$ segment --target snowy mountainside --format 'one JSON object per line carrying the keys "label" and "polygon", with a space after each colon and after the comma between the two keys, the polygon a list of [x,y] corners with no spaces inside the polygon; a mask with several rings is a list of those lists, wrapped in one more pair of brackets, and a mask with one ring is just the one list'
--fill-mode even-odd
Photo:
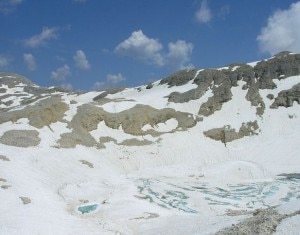
{"label": "snowy mountainside", "polygon": [[[227,234],[234,230],[239,233],[253,229],[264,234],[271,234],[278,228],[277,233],[285,233],[289,223],[299,221],[300,207],[300,152],[300,55],[287,52],[282,52],[269,59],[249,64],[234,64],[218,69],[193,69],[183,70],[151,84],[134,88],[110,89],[105,91],[81,93],[69,92],[59,88],[41,88],[23,76],[11,73],[0,73],[0,193],[1,203],[0,234],[156,234]],[[270,220],[259,225],[256,221],[267,215]],[[280,212],[290,207],[294,209],[284,214]],[[231,224],[237,224],[233,229]]]}

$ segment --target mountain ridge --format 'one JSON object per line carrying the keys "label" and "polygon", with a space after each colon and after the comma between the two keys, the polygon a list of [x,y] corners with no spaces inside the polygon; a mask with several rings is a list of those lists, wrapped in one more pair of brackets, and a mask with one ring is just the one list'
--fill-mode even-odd
{"label": "mountain ridge", "polygon": [[[159,233],[170,234],[209,234],[226,232],[231,225],[240,221],[239,232],[252,228],[253,222],[270,213],[275,218],[282,218],[269,223],[284,232],[282,225],[296,218],[300,210],[299,189],[300,160],[299,156],[300,130],[300,54],[282,52],[266,60],[245,64],[233,64],[219,69],[186,69],[150,84],[133,88],[116,88],[104,91],[94,91],[83,93],[69,92],[56,87],[47,88],[39,87],[23,76],[10,73],[0,73],[0,199],[8,202],[0,206],[4,213],[0,217],[0,234],[32,233],[81,234],[155,234]],[[263,222],[258,229],[272,233],[267,222]],[[286,218],[283,211],[290,207],[294,208]],[[252,212],[254,216],[247,220]]]}

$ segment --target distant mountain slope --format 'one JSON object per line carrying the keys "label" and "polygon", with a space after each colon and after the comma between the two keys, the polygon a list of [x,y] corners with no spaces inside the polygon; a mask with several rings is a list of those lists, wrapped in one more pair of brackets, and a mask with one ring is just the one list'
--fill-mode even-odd
{"label": "distant mountain slope", "polygon": [[[75,93],[59,88],[42,88],[20,75],[0,72],[0,200],[7,202],[1,205],[0,234],[115,234],[156,234],[160,232],[164,234],[211,234],[249,217],[250,213],[243,213],[243,209],[249,211],[281,205],[284,209],[294,203],[290,218],[296,216],[300,207],[299,189],[300,157],[300,54],[282,52],[267,60],[245,64],[233,64],[219,69],[187,69],[147,85],[134,88],[111,89],[99,92]],[[268,210],[254,218],[270,213],[277,218],[275,228],[283,220],[289,218]],[[228,210],[235,211],[236,217],[228,216]],[[252,226],[246,219],[241,228]]]}

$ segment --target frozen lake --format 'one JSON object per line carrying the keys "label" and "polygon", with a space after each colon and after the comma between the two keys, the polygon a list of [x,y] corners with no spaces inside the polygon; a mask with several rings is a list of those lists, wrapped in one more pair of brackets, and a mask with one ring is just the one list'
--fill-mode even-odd
{"label": "frozen lake", "polygon": [[260,182],[241,184],[228,184],[225,186],[213,186],[206,182],[197,181],[193,179],[189,180],[185,178],[181,180],[177,178],[176,181],[171,178],[160,177],[158,178],[142,178],[137,180],[138,187],[140,195],[139,199],[143,199],[162,207],[171,209],[175,209],[189,213],[199,213],[203,212],[203,208],[207,207],[211,208],[224,206],[224,208],[238,210],[262,208],[279,205],[294,199],[300,200],[300,179],[296,178],[279,178],[272,182]]}

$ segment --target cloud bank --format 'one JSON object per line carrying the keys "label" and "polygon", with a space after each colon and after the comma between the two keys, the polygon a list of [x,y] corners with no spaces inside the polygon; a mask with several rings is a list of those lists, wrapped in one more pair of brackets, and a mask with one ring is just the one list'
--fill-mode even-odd
{"label": "cloud bank", "polygon": [[300,52],[300,1],[291,5],[289,9],[285,10],[278,10],[271,16],[268,19],[267,25],[261,29],[261,31],[257,38],[261,51],[268,53],[272,55],[285,50],[296,52]]}
{"label": "cloud bank", "polygon": [[186,63],[188,63],[193,50],[193,44],[186,42],[183,40],[179,40],[175,42],[170,42],[168,45],[168,52],[163,52],[163,46],[158,39],[154,39],[147,36],[140,30],[133,32],[130,37],[122,42],[115,48],[114,52],[118,55],[131,57],[140,60],[149,64],[153,64],[159,67],[165,66],[172,69],[181,69],[187,67]]}

